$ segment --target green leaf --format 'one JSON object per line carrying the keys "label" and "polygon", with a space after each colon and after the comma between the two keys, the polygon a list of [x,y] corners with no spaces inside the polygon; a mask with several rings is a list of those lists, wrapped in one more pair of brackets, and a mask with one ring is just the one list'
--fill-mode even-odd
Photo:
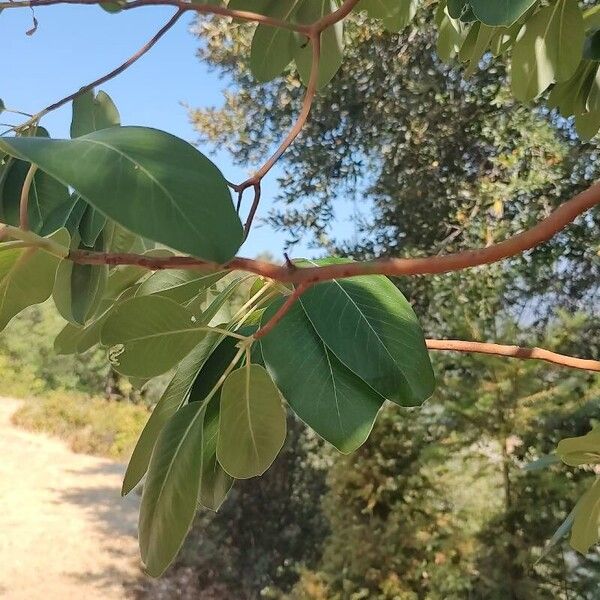
{"label": "green leaf", "polygon": [[177,411],[164,427],[159,436],[151,458],[141,502],[139,522],[139,541],[142,560],[146,565],[147,572],[154,577],[160,576],[177,554],[192,523],[196,510],[200,490],[203,465],[203,424],[204,410],[202,405],[197,403],[183,407]]}
{"label": "green leaf", "polygon": [[[341,452],[351,453],[364,443],[368,436],[384,399],[363,381],[344,366],[328,348],[313,328],[300,303],[295,303],[290,310],[271,332],[260,340],[262,353],[266,367],[292,409],[303,421]],[[278,300],[269,306],[263,317],[262,324],[266,323],[275,313],[284,301]]]}
{"label": "green leaf", "polygon": [[[343,20],[326,29],[321,35],[321,47],[318,82],[318,88],[320,89],[329,83],[341,66],[343,61],[343,33],[344,29]],[[336,10],[337,6],[333,0],[304,0],[298,11],[298,22],[309,24]],[[296,49],[295,59],[299,74],[303,83],[307,86],[310,79],[312,64],[312,45],[302,35]]]}
{"label": "green leaf", "polygon": [[557,108],[563,117],[584,113],[597,71],[597,64],[591,61],[583,60],[580,64],[575,73],[568,81],[556,84],[552,89],[547,101],[548,107]]}
{"label": "green leaf", "polygon": [[[137,443],[125,475],[122,492],[125,495],[135,487],[146,472],[152,450],[157,436],[164,424],[187,399],[189,394],[190,398],[205,398],[232,359],[233,354],[224,367],[219,370],[216,365],[223,346],[235,347],[236,342],[232,337],[226,338],[221,334],[209,332],[202,340],[180,364],[145,427]],[[231,285],[218,294],[198,320],[200,325],[207,325],[215,316],[223,304],[229,297],[233,289]],[[208,390],[202,391],[201,385],[210,385]],[[241,330],[242,335],[249,335],[253,333]],[[210,384],[211,377],[217,376]]]}
{"label": "green leaf", "polygon": [[167,298],[157,296],[133,297],[117,306],[103,326],[101,334],[101,343],[109,348],[109,357],[115,370],[127,376],[143,378],[153,377],[169,370],[187,355],[201,340],[205,334],[204,330],[196,326],[196,318],[189,310]]}
{"label": "green leaf", "polygon": [[449,16],[447,12],[441,9],[441,3],[436,16],[438,23],[438,36],[436,48],[438,54],[442,60],[447,62],[459,52],[467,34],[468,30],[460,21]]}
{"label": "green leaf", "polygon": [[488,49],[493,38],[496,33],[496,28],[490,27],[481,23],[475,23],[471,28],[459,52],[459,59],[464,62],[468,62],[469,65],[464,74],[470,76],[475,72],[483,56]]}
{"label": "green leaf", "polygon": [[[29,228],[36,233],[43,236],[52,234],[65,225],[66,215],[70,210],[73,203],[67,188],[55,179],[42,171],[37,171],[31,185],[28,198],[28,212]],[[18,226],[20,219],[20,208],[21,194],[24,182],[31,165],[25,161],[10,159],[0,174],[0,217],[3,223]]]}
{"label": "green leaf", "polygon": [[[92,89],[73,99],[73,111],[70,132],[71,138],[79,137],[95,131],[120,125],[120,116],[117,109],[112,100],[105,92],[101,91],[95,96]],[[95,243],[107,220],[106,216],[89,205],[85,212],[80,225],[80,234],[83,241],[86,245],[92,247]]]}
{"label": "green leaf", "polygon": [[103,295],[108,275],[108,267],[104,265],[86,265],[74,263],[67,259],[63,259],[60,264],[56,276],[56,281],[53,292],[54,302],[60,314],[69,322],[80,325],[85,325],[94,315]]}
{"label": "green leaf", "polygon": [[159,434],[165,424],[184,404],[197,375],[223,336],[219,334],[209,333],[178,366],[176,371],[148,420],[139,438],[128,465],[124,478],[122,489],[122,495],[126,495],[137,486],[146,472],[149,464],[152,452]]}
{"label": "green leaf", "polygon": [[575,116],[575,126],[578,136],[584,141],[589,141],[597,134],[600,129],[600,111],[595,111]]}
{"label": "green leaf", "polygon": [[278,389],[265,369],[258,365],[246,365],[229,374],[222,387],[217,455],[218,461],[227,473],[236,479],[245,479],[261,475],[269,468],[282,448],[286,435],[286,416]]}
{"label": "green leaf", "polygon": [[[299,300],[318,335],[337,358],[348,368],[382,396],[403,406],[421,405],[435,390],[435,380],[422,330],[415,314],[407,300],[391,281],[383,276],[361,276],[318,284],[305,292]],[[344,262],[336,258],[307,263],[323,265]]]}
{"label": "green leaf", "polygon": [[584,494],[576,505],[574,519],[571,533],[570,544],[574,549],[583,554],[587,553],[592,545],[596,544],[600,538],[600,478],[596,478],[595,482],[589,490]]}
{"label": "green leaf", "polygon": [[572,438],[567,438],[560,441],[557,447],[557,454],[564,463],[571,466],[578,466],[592,464],[600,464],[600,426],[597,426],[586,435]]}
{"label": "green leaf", "polygon": [[532,100],[541,94],[551,83],[565,81],[573,75],[581,61],[584,38],[583,17],[576,0],[558,0],[555,4],[541,9],[525,23],[523,33],[514,45],[512,61],[512,90],[516,98],[523,101]]}
{"label": "green leaf", "polygon": [[[64,258],[57,269],[55,285],[53,291],[53,297],[57,310],[66,320],[75,324],[84,325],[95,313],[103,297],[108,277],[108,265],[89,265],[76,263]],[[103,239],[99,237],[95,250],[99,251],[103,249]]]}
{"label": "green leaf", "polygon": [[[250,59],[250,68],[255,78],[261,82],[269,81],[281,74],[293,59],[296,46],[294,31],[263,25],[259,25],[256,29],[252,41]],[[268,16],[280,19],[288,22],[298,6],[298,0],[279,0],[269,5]]]}
{"label": "green leaf", "polygon": [[104,228],[107,222],[107,217],[92,207],[88,205],[83,215],[79,225],[79,232],[83,243],[89,247],[93,247]]}
{"label": "green leaf", "polygon": [[587,35],[585,39],[583,51],[583,57],[591,60],[600,61],[600,29],[596,29]]}
{"label": "green leaf", "polygon": [[200,505],[213,511],[218,511],[234,483],[234,479],[222,468],[217,459],[217,445],[219,430],[220,404],[220,393],[214,396],[206,406],[203,425],[203,445],[202,449],[203,461],[199,499]]}
{"label": "green leaf", "polygon": [[180,304],[187,302],[202,291],[206,290],[219,281],[226,275],[226,272],[213,273],[206,275],[190,270],[165,270],[163,271],[157,271],[144,281],[137,291],[136,296],[158,295],[167,297]]}
{"label": "green leaf", "polygon": [[118,303],[128,299],[133,295],[135,288],[129,288],[121,293],[117,298],[104,298],[100,304],[95,320],[83,327],[70,323],[65,326],[54,341],[54,349],[57,354],[67,354],[83,353],[100,343],[101,331],[105,322]]}
{"label": "green leaf", "polygon": [[484,23],[491,26],[507,26],[511,25],[516,21],[530,8],[538,1],[536,0],[470,0],[471,7],[477,18]]}
{"label": "green leaf", "polygon": [[[44,302],[50,297],[54,283],[56,271],[60,260],[59,258],[46,252],[35,248],[27,248],[25,249],[6,249],[0,253],[0,331],[5,328],[9,321],[26,307]],[[68,232],[60,230],[49,238],[68,248],[69,240]]]}
{"label": "green leaf", "polygon": [[405,29],[413,20],[419,7],[419,0],[401,0],[396,11],[391,16],[384,18],[383,23],[385,27],[388,31],[399,32]]}
{"label": "green leaf", "polygon": [[404,0],[360,0],[355,9],[357,11],[363,10],[367,12],[368,16],[375,19],[383,19],[392,16],[397,11],[399,2]]}
{"label": "green leaf", "polygon": [[242,239],[242,227],[233,205],[226,181],[215,165],[188,143],[166,133],[153,129],[137,127],[116,127],[91,133],[73,140],[54,140],[39,138],[0,138],[0,149],[18,158],[32,162],[64,184],[70,186],[88,202],[101,212],[136,234],[206,260],[223,263],[231,259],[240,246]]}
{"label": "green leaf", "polygon": [[96,97],[92,89],[74,98],[72,105],[73,111],[70,132],[71,138],[79,137],[95,131],[120,125],[120,115],[115,105],[110,97],[105,92],[99,91]]}

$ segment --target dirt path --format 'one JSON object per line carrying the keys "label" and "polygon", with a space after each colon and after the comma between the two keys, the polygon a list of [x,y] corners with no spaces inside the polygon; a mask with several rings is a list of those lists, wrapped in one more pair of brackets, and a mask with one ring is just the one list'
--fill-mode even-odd
{"label": "dirt path", "polygon": [[104,459],[74,453],[62,442],[45,436],[20,430],[11,424],[10,417],[20,404],[16,401],[0,398],[0,598],[10,600],[107,600],[128,598],[123,583],[133,581],[139,575],[136,531],[138,500],[137,496],[121,499],[119,494],[123,466]]}

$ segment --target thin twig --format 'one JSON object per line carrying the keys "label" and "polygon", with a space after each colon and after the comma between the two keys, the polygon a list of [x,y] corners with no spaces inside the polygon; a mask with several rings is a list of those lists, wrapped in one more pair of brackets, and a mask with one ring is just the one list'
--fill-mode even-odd
{"label": "thin twig", "polygon": [[315,98],[318,85],[319,69],[321,47],[320,34],[316,33],[309,38],[311,43],[312,53],[311,73],[301,110],[296,121],[281,144],[275,152],[253,176],[236,187],[238,192],[258,184],[273,167],[302,131],[310,113]]}
{"label": "thin twig", "polygon": [[19,214],[20,218],[20,229],[26,231],[29,229],[28,204],[30,190],[38,167],[34,164],[31,164],[27,173],[21,190]]}
{"label": "thin twig", "polygon": [[497,262],[534,248],[547,241],[585,212],[600,203],[600,184],[597,183],[563,204],[546,218],[530,229],[495,245],[445,255],[416,258],[387,258],[361,262],[345,263],[314,267],[296,268],[253,259],[237,257],[223,265],[187,256],[179,256],[164,258],[143,256],[135,254],[115,254],[73,250],[68,257],[75,262],[83,264],[136,265],[154,270],[169,269],[201,269],[209,272],[221,270],[242,270],[284,283],[300,284],[305,283],[315,283],[361,275],[378,274],[393,276],[402,276],[447,273]]}
{"label": "thin twig", "polygon": [[[194,3],[184,0],[136,0],[122,4],[121,10],[128,10],[148,6],[171,6],[179,8],[183,12],[190,11],[202,14],[209,14],[217,16],[234,18],[242,21],[259,23],[267,26],[281,28],[307,35],[310,35],[310,26],[290,23],[271,17],[250,11],[230,9],[220,5]],[[77,5],[100,5],[103,0],[12,0],[7,2],[0,2],[0,10],[4,9],[58,5],[62,4]]]}
{"label": "thin twig", "polygon": [[285,302],[269,320],[266,324],[261,327],[254,335],[254,339],[259,339],[265,336],[279,323],[300,297],[310,286],[310,284],[302,284],[296,288],[293,293],[289,295]]}
{"label": "thin twig", "polygon": [[112,79],[127,69],[141,58],[172,28],[186,11],[178,10],[156,34],[134,54],[118,67],[74,92],[53,103],[34,115],[21,125],[16,128],[21,129],[25,128],[38,121],[44,116],[68,103],[81,95],[106,82]]}
{"label": "thin twig", "polygon": [[[244,240],[248,237],[257,210],[260,202],[261,196],[261,186],[260,181],[254,185],[254,196],[252,204],[248,215],[247,220],[244,226]],[[240,191],[240,203],[241,201],[241,197],[244,191]]]}
{"label": "thin twig", "polygon": [[540,360],[554,364],[582,370],[600,372],[600,361],[595,360],[578,358],[556,353],[548,350],[536,347],[522,347],[518,346],[457,340],[437,340],[429,339],[425,341],[429,350],[450,351],[491,355],[513,358]]}

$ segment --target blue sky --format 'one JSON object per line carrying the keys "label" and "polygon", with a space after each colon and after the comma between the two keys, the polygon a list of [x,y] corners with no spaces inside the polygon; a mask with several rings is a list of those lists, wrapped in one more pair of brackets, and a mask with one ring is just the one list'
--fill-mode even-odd
{"label": "blue sky", "polygon": [[[116,67],[147,41],[173,14],[173,9],[165,7],[147,7],[112,15],[95,6],[63,6],[37,7],[35,13],[39,23],[37,32],[31,37],[24,34],[32,25],[32,15],[28,9],[10,9],[3,12],[0,19],[1,50],[4,57],[0,96],[8,107],[33,113]],[[186,15],[149,53],[124,73],[102,86],[118,106],[123,124],[150,126],[165,130],[191,142],[196,140],[183,103],[193,106],[209,106],[221,104],[221,91],[226,85],[215,72],[210,72],[194,55],[199,42],[188,32],[192,17]],[[254,228],[241,253],[249,257],[268,249],[277,260],[281,257],[285,236],[264,225]],[[54,137],[68,137],[71,106],[67,105],[44,118],[42,122]],[[229,180],[238,181],[245,179],[246,172],[233,166],[230,157],[224,152],[211,157]],[[263,183],[263,202],[260,213],[265,216],[277,191],[276,172],[272,172]],[[303,243],[294,248],[294,256],[315,255]],[[347,217],[341,219],[340,225],[347,230],[349,224]],[[13,117],[4,112],[1,120],[6,121]]]}

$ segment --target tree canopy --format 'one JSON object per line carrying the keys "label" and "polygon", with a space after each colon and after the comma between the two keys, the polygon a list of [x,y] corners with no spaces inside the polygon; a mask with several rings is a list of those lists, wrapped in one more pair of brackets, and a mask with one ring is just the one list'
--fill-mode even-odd
{"label": "tree canopy", "polygon": [[[139,385],[168,372],[172,378],[142,433],[125,476],[124,494],[144,480],[139,529],[141,556],[150,575],[161,575],[179,551],[199,506],[218,510],[235,482],[265,474],[285,445],[288,409],[344,456],[365,445],[384,404],[397,406],[409,421],[426,418],[437,383],[429,351],[455,351],[504,357],[541,360],[586,371],[600,371],[600,363],[580,347],[571,355],[498,341],[522,342],[526,328],[516,309],[526,287],[539,306],[568,297],[574,305],[594,297],[597,286],[597,220],[589,211],[600,201],[600,186],[585,187],[596,175],[597,157],[591,147],[577,147],[570,121],[557,133],[540,114],[555,121],[572,117],[579,135],[592,139],[600,126],[597,86],[597,8],[574,0],[441,1],[391,0],[219,0],[202,4],[141,0],[97,4],[114,14],[149,4],[175,5],[178,11],[144,47],[114,70],[10,128],[0,136],[0,275],[2,328],[23,309],[51,298],[66,324],[54,343],[57,351],[68,356],[102,345],[114,370]],[[242,143],[236,155],[243,160],[278,147],[244,183],[230,183],[212,161],[188,143],[168,133],[140,125],[122,125],[115,103],[98,87],[144,56],[187,10],[221,19],[204,52],[234,75],[240,87],[223,110],[197,114],[197,123],[212,140]],[[293,167],[283,181],[287,201],[309,200],[309,211],[293,206],[291,215],[272,215],[274,223],[324,233],[334,197],[369,193],[375,218],[362,228],[368,239],[328,245],[334,255],[312,260],[286,260],[283,265],[236,256],[260,208],[261,183],[282,157]],[[517,419],[521,394],[535,395],[538,363],[510,364],[477,397],[489,413],[480,426],[501,451],[509,550],[520,548],[512,495],[509,470],[514,461],[507,433]],[[570,531],[572,549],[584,554],[598,539],[600,486],[587,477],[587,487],[557,535]],[[562,441],[550,459],[589,469],[600,461],[597,428]],[[53,139],[39,122],[48,112],[72,102],[71,139]],[[250,286],[241,308],[224,321],[220,310],[241,285]],[[388,277],[428,276],[427,297],[419,298],[420,280],[407,286],[408,299]],[[0,4],[0,10],[55,4],[58,0],[18,0]],[[468,82],[441,61],[457,58],[476,77]],[[520,572],[509,573],[509,590],[528,583]],[[520,101],[539,101],[533,112],[514,104],[510,94]],[[409,36],[383,34],[412,26]],[[241,23],[254,24],[251,32],[236,34]],[[461,329],[467,340],[445,339]],[[579,217],[576,235],[564,229]],[[245,219],[241,217],[249,193],[252,200]],[[452,384],[438,376],[448,395]]]}

